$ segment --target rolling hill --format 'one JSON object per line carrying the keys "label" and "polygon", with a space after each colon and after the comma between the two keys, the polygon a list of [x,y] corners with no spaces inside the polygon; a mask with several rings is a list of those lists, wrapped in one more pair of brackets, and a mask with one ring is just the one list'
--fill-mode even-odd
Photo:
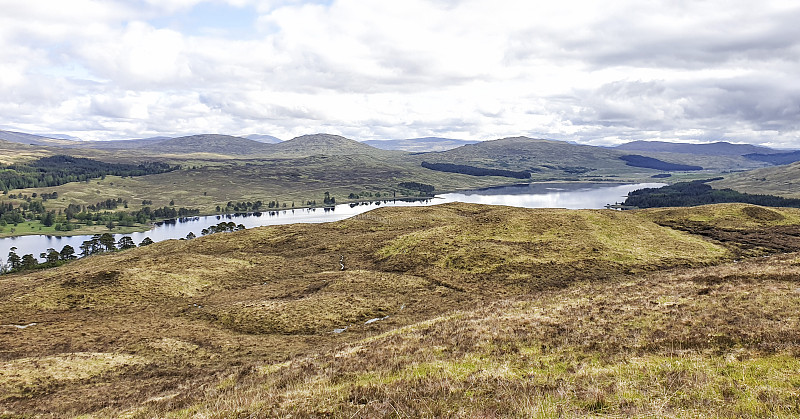
{"label": "rolling hill", "polygon": [[114,140],[102,141],[86,141],[68,146],[71,147],[76,147],[105,150],[126,149],[145,149],[157,143],[171,139],[173,137],[166,137],[161,136],[157,137],[153,137],[137,139]]}
{"label": "rolling hill", "polygon": [[77,260],[55,269],[0,277],[0,411],[7,415],[171,417],[378,416],[531,416],[540,411],[575,416],[598,414],[621,416],[757,416],[761,413],[797,414],[795,372],[799,369],[796,278],[800,273],[800,255],[775,253],[799,250],[800,211],[733,205],[639,211],[528,209],[468,204],[449,204],[433,207],[383,208],[356,218],[328,224],[275,226],[162,243]]}
{"label": "rolling hill", "polygon": [[149,147],[151,151],[155,151],[173,153],[206,153],[236,155],[248,155],[264,153],[269,149],[269,145],[256,141],[234,136],[214,134],[202,134],[175,138],[151,143]]}
{"label": "rolling hill", "polygon": [[0,140],[28,145],[51,146],[69,146],[74,145],[77,141],[73,140],[59,139],[24,133],[20,132],[0,130]]}
{"label": "rolling hill", "polygon": [[800,162],[796,162],[788,165],[763,168],[744,172],[727,175],[723,180],[717,181],[710,183],[714,188],[730,188],[743,193],[760,194],[768,194],[781,196],[789,198],[800,198]]}
{"label": "rolling hill", "polygon": [[793,151],[791,152],[784,152],[768,154],[758,153],[748,154],[744,156],[749,159],[754,160],[766,162],[775,165],[782,165],[789,164],[795,162],[800,161],[800,151]]}
{"label": "rolling hill", "polygon": [[310,135],[305,135],[275,144],[269,146],[269,153],[274,156],[287,157],[304,157],[316,155],[325,155],[329,156],[346,155],[379,155],[384,156],[400,154],[399,153],[378,149],[369,145],[337,135],[325,134],[314,134]]}
{"label": "rolling hill", "polygon": [[[652,174],[657,173],[657,169],[628,167],[623,159],[631,153],[613,148],[574,144],[568,142],[522,137],[513,137],[467,145],[443,152],[421,154],[410,156],[409,159],[434,163],[466,164],[471,166],[513,170],[526,170],[531,172],[534,179],[545,179],[553,177],[597,176],[602,177]],[[698,166],[713,172],[750,169],[765,166],[766,163],[753,161],[740,156],[712,156],[681,153],[653,152],[639,152],[647,157],[660,160],[664,167],[679,167]]]}
{"label": "rolling hill", "polygon": [[673,153],[692,154],[714,156],[741,156],[746,154],[757,153],[766,154],[777,153],[780,151],[766,147],[750,145],[751,144],[735,144],[727,142],[718,142],[701,144],[655,141],[635,141],[619,145],[613,149],[629,151],[666,152]]}
{"label": "rolling hill", "polygon": [[583,145],[577,145],[566,142],[522,137],[515,137],[488,141],[463,146],[447,151],[420,155],[424,160],[434,162],[452,162],[459,161],[469,164],[479,165],[496,162],[510,169],[539,171],[561,167],[576,167],[593,168],[599,165],[608,165],[621,168],[626,165],[618,157],[625,154],[604,148]]}
{"label": "rolling hill", "polygon": [[466,164],[471,166],[520,171],[530,171],[536,180],[537,176],[621,175],[646,171],[651,169],[636,169],[628,166],[620,159],[625,153],[604,148],[585,145],[577,145],[566,142],[522,137],[514,137],[477,143],[456,148],[448,151],[410,156],[409,158],[432,163]]}

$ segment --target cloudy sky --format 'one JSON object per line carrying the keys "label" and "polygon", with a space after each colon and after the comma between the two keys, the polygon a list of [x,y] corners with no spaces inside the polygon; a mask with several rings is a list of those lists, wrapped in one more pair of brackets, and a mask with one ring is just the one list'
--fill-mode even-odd
{"label": "cloudy sky", "polygon": [[639,139],[748,142],[800,149],[800,1],[691,0],[640,1],[553,0],[308,0],[0,0],[0,129],[39,133],[62,133],[86,139],[117,139],[202,133],[269,134],[285,139],[308,133],[327,132],[362,140],[435,136],[481,140],[520,135],[606,145]]}

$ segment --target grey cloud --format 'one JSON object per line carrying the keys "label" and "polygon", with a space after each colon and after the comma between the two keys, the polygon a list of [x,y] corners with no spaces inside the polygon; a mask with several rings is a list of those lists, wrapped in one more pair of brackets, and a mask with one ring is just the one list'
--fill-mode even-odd
{"label": "grey cloud", "polygon": [[800,88],[787,80],[772,80],[759,77],[744,77],[724,80],[668,81],[621,81],[610,83],[588,91],[576,91],[573,95],[550,98],[550,109],[571,125],[583,127],[583,132],[596,136],[604,135],[632,139],[651,136],[676,136],[675,132],[690,130],[700,130],[703,136],[714,139],[729,137],[745,129],[755,137],[769,136],[787,141],[796,136],[800,126]]}
{"label": "grey cloud", "polygon": [[237,118],[248,120],[324,120],[326,117],[317,111],[312,110],[302,107],[288,107],[276,104],[261,104],[224,94],[215,94],[204,94],[200,96],[200,102],[212,109],[219,110]]}
{"label": "grey cloud", "polygon": [[[699,69],[714,65],[731,64],[745,64],[749,62],[770,62],[776,60],[795,62],[800,58],[800,8],[796,7],[793,11],[731,16],[725,19],[703,19],[688,27],[677,27],[681,17],[680,9],[664,8],[663,14],[674,13],[675,27],[654,27],[649,20],[626,15],[611,16],[594,23],[591,27],[569,33],[549,31],[538,28],[525,30],[511,36],[506,56],[510,62],[542,58],[554,60],[574,60],[595,68],[618,66],[661,68]],[[690,8],[682,11],[690,16],[694,11]],[[726,10],[720,10],[718,15],[723,16]]]}
{"label": "grey cloud", "polygon": [[114,118],[130,118],[131,107],[123,101],[114,99],[95,97],[91,99],[90,111],[95,115]]}
{"label": "grey cloud", "polygon": [[709,82],[699,86],[694,86],[698,94],[694,97],[693,106],[686,108],[688,118],[701,120],[716,119],[724,119],[733,122],[744,122],[750,124],[757,130],[778,130],[787,131],[800,129],[800,89],[796,86],[787,85],[777,80],[753,79],[737,79],[721,81]]}

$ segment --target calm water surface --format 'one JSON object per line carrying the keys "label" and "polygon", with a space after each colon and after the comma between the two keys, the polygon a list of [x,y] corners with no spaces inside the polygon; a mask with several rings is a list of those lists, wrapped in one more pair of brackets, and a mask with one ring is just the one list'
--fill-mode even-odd
{"label": "calm water surface", "polygon": [[[296,223],[317,223],[341,220],[384,206],[425,206],[453,202],[461,202],[537,208],[598,209],[624,200],[628,193],[636,189],[665,186],[663,183],[647,183],[618,185],[583,183],[538,183],[443,194],[426,200],[414,201],[391,200],[369,202],[358,204],[340,204],[333,208],[291,209],[258,213],[196,217],[180,220],[173,220],[156,224],[153,229],[145,232],[127,234],[138,244],[147,236],[154,241],[184,238],[191,232],[200,237],[202,230],[223,221],[243,225],[247,228]],[[41,235],[0,238],[0,258],[4,263],[11,247],[16,247],[18,255],[31,254],[37,256],[51,247],[59,251],[68,243],[79,253],[81,244],[85,241],[91,239],[91,235],[69,236],[64,237]],[[116,241],[123,234],[114,234]]]}

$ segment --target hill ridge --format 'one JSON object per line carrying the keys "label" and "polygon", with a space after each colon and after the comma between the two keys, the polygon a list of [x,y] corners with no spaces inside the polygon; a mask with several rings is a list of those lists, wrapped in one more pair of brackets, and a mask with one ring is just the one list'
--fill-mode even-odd
{"label": "hill ridge", "polygon": [[323,133],[316,133],[299,136],[286,141],[270,145],[270,153],[275,155],[288,156],[337,155],[358,154],[385,155],[392,152],[386,150],[382,150],[346,137],[340,135]]}
{"label": "hill ridge", "polygon": [[695,143],[638,140],[612,147],[618,150],[660,152],[723,156],[741,156],[747,154],[760,153],[767,154],[776,153],[779,151],[766,147],[747,144],[739,144],[722,141],[695,144]]}

